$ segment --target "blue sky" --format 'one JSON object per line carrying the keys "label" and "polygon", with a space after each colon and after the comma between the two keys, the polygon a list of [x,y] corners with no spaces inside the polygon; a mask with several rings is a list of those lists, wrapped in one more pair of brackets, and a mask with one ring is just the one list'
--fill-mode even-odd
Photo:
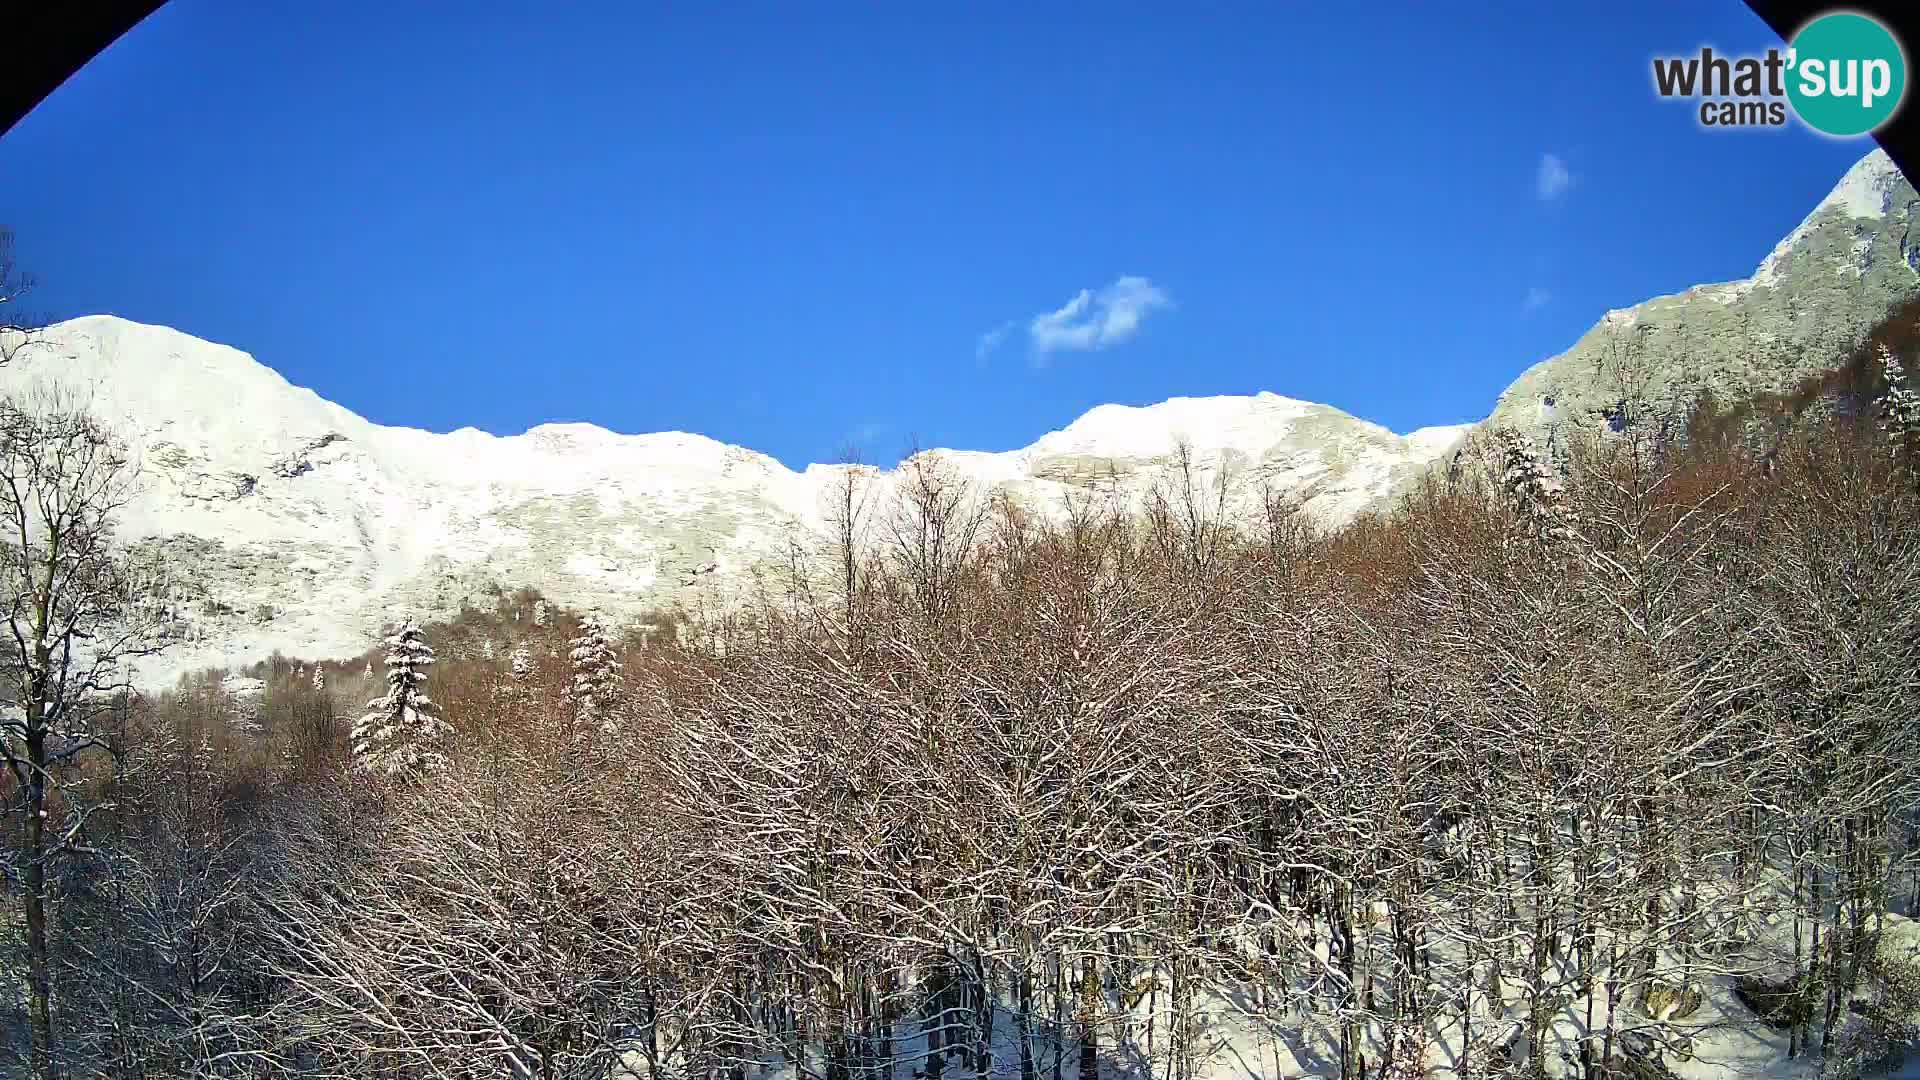
{"label": "blue sky", "polygon": [[1330,403],[1398,430],[1478,419],[1521,369],[1566,347],[1607,308],[1748,272],[1871,144],[1789,130],[1710,132],[1651,90],[1652,55],[1759,51],[1777,40],[1738,0],[1617,4],[1178,4],[741,2],[702,4],[346,3],[308,6],[175,0],[110,48],[0,141],[0,220],[16,229],[19,255],[43,281],[38,304],[62,316],[108,311],[236,346],[378,423],[515,433],[542,421],[587,420],[620,431],[689,430],[770,452],[791,465],[834,459],[848,444],[889,463],[908,442],[991,450],[1019,447],[1098,404],[1265,390]]}

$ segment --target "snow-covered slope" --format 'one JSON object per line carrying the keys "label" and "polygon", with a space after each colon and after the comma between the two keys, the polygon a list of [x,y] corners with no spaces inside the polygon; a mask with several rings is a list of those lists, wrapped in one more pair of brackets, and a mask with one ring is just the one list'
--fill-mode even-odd
{"label": "snow-covered slope", "polygon": [[[533,585],[568,606],[600,606],[619,622],[672,606],[723,603],[757,565],[823,539],[829,505],[847,467],[815,465],[796,473],[766,455],[687,433],[621,435],[587,424],[552,424],[505,438],[468,428],[444,434],[376,425],[288,381],[243,352],[168,329],[98,315],[63,323],[0,374],[0,390],[54,380],[85,388],[93,408],[128,436],[142,464],[142,493],[122,518],[125,539],[166,546],[184,628],[192,639],[142,675],[150,683],[194,667],[256,659],[276,649],[295,655],[330,656],[358,653],[384,623],[408,612],[434,618],[497,589]],[[1446,450],[1462,428],[1426,429],[1406,438],[1325,406],[1262,393],[1252,397],[1183,398],[1148,407],[1102,406],[1023,450],[1001,453],[930,451],[984,491],[1004,491],[1040,513],[1061,509],[1076,490],[1138,499],[1165,475],[1178,443],[1190,444],[1207,483],[1228,474],[1234,504],[1246,505],[1267,485],[1299,498],[1324,523],[1344,522]],[[862,477],[882,508],[899,472]]]}

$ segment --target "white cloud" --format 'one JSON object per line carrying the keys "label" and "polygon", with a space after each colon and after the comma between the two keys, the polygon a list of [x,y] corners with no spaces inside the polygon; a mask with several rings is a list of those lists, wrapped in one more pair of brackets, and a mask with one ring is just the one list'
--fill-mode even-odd
{"label": "white cloud", "polygon": [[1552,153],[1544,153],[1541,158],[1536,175],[1536,194],[1539,200],[1546,202],[1554,201],[1562,196],[1573,183],[1574,178],[1563,159]]}
{"label": "white cloud", "polygon": [[1142,276],[1123,276],[1096,292],[1083,289],[1064,306],[1054,311],[1034,316],[1027,327],[1035,353],[1044,354],[1061,350],[1087,351],[1102,349],[1125,342],[1135,336],[1148,314],[1172,306],[1169,295]]}
{"label": "white cloud", "polygon": [[1534,311],[1548,304],[1552,299],[1551,291],[1539,286],[1533,286],[1528,289],[1523,302],[1523,308],[1527,311]]}
{"label": "white cloud", "polygon": [[1002,345],[1008,335],[1016,325],[1015,321],[1010,321],[980,335],[976,344],[976,360],[983,360]]}

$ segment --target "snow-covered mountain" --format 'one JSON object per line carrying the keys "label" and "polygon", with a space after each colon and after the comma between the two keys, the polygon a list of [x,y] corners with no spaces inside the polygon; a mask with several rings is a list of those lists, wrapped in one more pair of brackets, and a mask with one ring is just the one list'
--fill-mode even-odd
{"label": "snow-covered mountain", "polygon": [[[506,438],[469,428],[444,434],[378,425],[292,384],[248,354],[165,328],[96,315],[63,323],[0,373],[0,389],[52,379],[84,387],[93,408],[127,436],[142,465],[141,493],[122,517],[124,539],[165,545],[191,639],[145,677],[165,680],[176,671],[259,658],[276,649],[303,656],[351,655],[365,648],[384,623],[404,614],[443,615],[494,590],[533,585],[567,606],[599,606],[620,622],[677,605],[724,604],[757,565],[823,539],[834,492],[850,467],[815,465],[796,473],[767,455],[688,433],[620,435],[589,424],[549,424]],[[1300,498],[1319,519],[1336,524],[1375,502],[1451,445],[1462,428],[1433,428],[1401,436],[1326,406],[1263,394],[1251,397],[1182,398],[1143,408],[1104,405],[1023,450],[1001,453],[929,451],[985,491],[1003,491],[1039,512],[1062,508],[1075,491],[1139,498],[1164,474],[1177,444],[1185,441],[1210,480],[1227,470],[1236,506],[1258,497],[1262,482]],[[878,509],[900,474],[866,469],[860,479]]]}
{"label": "snow-covered mountain", "polygon": [[[443,434],[377,425],[288,381],[247,354],[164,328],[95,315],[52,327],[44,344],[0,369],[0,391],[53,379],[87,388],[93,408],[124,431],[143,465],[143,491],[123,516],[123,537],[167,550],[188,642],[138,674],[149,685],[196,667],[256,660],[275,650],[314,658],[361,652],[383,625],[405,614],[439,617],[495,591],[533,585],[567,606],[603,608],[615,622],[634,622],[650,611],[730,603],[757,567],[824,540],[834,495],[850,467],[814,465],[796,473],[766,455],[689,433],[621,435],[587,424],[549,424],[506,438],[469,428]],[[1913,188],[1878,151],[1864,159],[1747,281],[1696,289],[1608,315],[1570,351],[1527,370],[1501,398],[1488,423],[1525,426],[1551,438],[1562,425],[1603,423],[1616,394],[1596,372],[1620,325],[1640,326],[1659,396],[1677,405],[1699,390],[1782,385],[1839,357],[1894,301],[1915,291],[1920,242],[1907,235],[1920,205]],[[1177,445],[1191,446],[1204,483],[1230,476],[1230,510],[1246,512],[1267,488],[1295,498],[1323,524],[1336,525],[1388,500],[1456,445],[1472,426],[1436,427],[1401,435],[1329,407],[1265,393],[1249,397],[1179,398],[1148,407],[1101,406],[1023,449],[1008,452],[928,451],[986,492],[1004,492],[1037,512],[1060,511],[1076,493],[1139,499],[1170,475]],[[901,470],[860,474],[873,505],[884,508]]]}
{"label": "snow-covered mountain", "polygon": [[1631,416],[1622,401],[1631,396],[1654,421],[1677,418],[1705,393],[1725,402],[1758,392],[1785,392],[1805,377],[1837,366],[1890,310],[1920,288],[1920,195],[1883,151],[1876,149],[1857,162],[1803,221],[1777,244],[1749,278],[1701,286],[1607,313],[1567,351],[1528,368],[1501,396],[1486,425],[1528,429],[1543,445],[1565,447],[1569,432],[1615,430]]}

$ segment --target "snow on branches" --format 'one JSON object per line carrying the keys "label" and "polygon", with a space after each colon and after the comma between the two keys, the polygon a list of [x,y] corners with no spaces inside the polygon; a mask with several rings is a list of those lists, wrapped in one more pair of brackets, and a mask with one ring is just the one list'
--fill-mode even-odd
{"label": "snow on branches", "polygon": [[408,776],[441,770],[447,766],[446,746],[452,730],[426,692],[427,669],[434,661],[433,652],[416,624],[409,619],[398,633],[386,640],[389,650],[386,660],[388,693],[369,702],[367,713],[354,725],[351,742],[355,766],[365,771],[392,776]]}
{"label": "snow on branches", "polygon": [[524,644],[519,644],[509,653],[506,677],[498,681],[493,688],[493,700],[495,704],[508,710],[523,710],[532,703],[534,692],[532,683],[535,673],[535,662],[530,648]]}
{"label": "snow on branches", "polygon": [[1920,444],[1920,394],[1909,384],[1903,364],[1899,357],[1883,344],[1879,346],[1879,360],[1888,387],[1877,403],[1881,427],[1894,442],[1896,455]]}
{"label": "snow on branches", "polygon": [[572,672],[572,681],[566,693],[568,702],[581,731],[613,732],[617,728],[616,711],[623,687],[622,667],[600,616],[589,612],[582,620],[579,634],[572,641],[569,655]]}
{"label": "snow on branches", "polygon": [[1510,429],[1498,433],[1502,448],[1502,484],[1513,500],[1527,535],[1550,541],[1570,540],[1575,536],[1564,486],[1543,461],[1529,438]]}

